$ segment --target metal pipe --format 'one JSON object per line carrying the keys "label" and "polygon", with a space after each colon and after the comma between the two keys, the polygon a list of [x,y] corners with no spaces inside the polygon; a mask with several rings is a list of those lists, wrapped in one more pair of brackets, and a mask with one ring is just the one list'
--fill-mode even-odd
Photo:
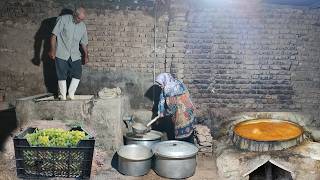
{"label": "metal pipe", "polygon": [[156,0],[154,2],[154,54],[153,69],[153,106],[155,102],[155,87],[154,89],[155,81],[155,75],[156,77],[155,73],[156,57],[156,26],[157,28],[156,24],[157,26],[156,21],[157,21],[156,12]]}

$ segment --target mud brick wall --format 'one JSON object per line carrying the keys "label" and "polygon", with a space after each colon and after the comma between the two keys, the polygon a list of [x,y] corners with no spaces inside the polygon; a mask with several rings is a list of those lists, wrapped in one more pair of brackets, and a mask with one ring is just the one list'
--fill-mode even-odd
{"label": "mud brick wall", "polygon": [[155,62],[156,74],[164,71],[164,65],[166,40],[168,19],[168,15],[165,14],[157,18],[156,37],[156,54],[154,51],[154,14],[149,14],[145,11],[123,11],[105,10],[99,14],[90,12],[86,21],[89,38],[89,54],[90,62],[85,70],[85,75],[82,80],[82,84],[80,87],[80,92],[93,94],[104,87],[112,87],[119,86],[131,98],[131,107],[136,108],[151,107],[151,101],[144,98],[145,91],[152,86],[153,79],[153,67]]}
{"label": "mud brick wall", "polygon": [[[194,102],[198,110],[197,116],[200,121],[204,120],[212,128],[225,115],[242,111],[295,111],[310,114],[314,119],[314,125],[320,126],[320,81],[319,63],[320,33],[320,10],[304,7],[268,4],[251,1],[229,1],[224,3],[189,0],[161,1],[165,4],[157,16],[157,38],[156,57],[154,57],[154,18],[152,1],[110,1],[86,0],[80,2],[87,7],[88,15],[86,21],[89,37],[89,49],[90,63],[84,67],[82,79],[78,92],[82,94],[93,94],[103,87],[112,87],[119,86],[130,98],[130,105],[136,109],[149,107],[153,104],[143,95],[152,84],[154,60],[156,65],[156,75],[160,72],[171,72],[187,84]],[[72,8],[78,1],[42,0],[38,1],[16,0],[0,2],[0,93],[4,94],[5,100],[14,102],[16,98],[40,93],[57,91],[56,85],[51,83],[55,81],[54,65],[46,55],[48,48],[47,41],[56,18],[64,8]]]}
{"label": "mud brick wall", "polygon": [[[86,22],[88,30],[90,47],[89,48],[91,60],[89,65],[94,68],[109,70],[130,69],[137,72],[153,73],[154,51],[153,53],[154,39],[154,18],[150,16],[146,16],[142,11],[135,11],[128,13],[121,11],[106,11],[105,14],[98,15],[93,13],[88,16],[87,23]],[[166,22],[160,21],[157,28],[158,48],[164,49],[166,37]],[[157,71],[161,65],[162,60],[157,59]],[[164,57],[164,53],[159,53],[156,57]]]}
{"label": "mud brick wall", "polygon": [[112,88],[118,86],[131,98],[132,106],[138,108],[152,105],[151,101],[144,97],[144,93],[152,85],[153,79],[153,67],[154,61],[156,66],[156,72],[164,71],[163,59],[165,55],[166,37],[167,33],[168,15],[164,13],[157,15],[157,27],[156,56],[154,52],[154,24],[153,1],[117,1],[107,1],[95,0],[73,1],[46,0],[34,1],[26,1],[10,0],[1,3],[0,14],[0,38],[1,42],[0,47],[0,57],[1,61],[0,74],[0,93],[5,96],[4,100],[13,103],[16,98],[47,92],[57,92],[55,68],[54,62],[48,58],[47,54],[49,50],[49,37],[56,21],[56,17],[63,13],[68,13],[73,10],[75,4],[82,4],[87,10],[87,16],[86,22],[89,38],[89,53],[90,63],[83,67],[83,75],[78,92],[81,94],[95,94],[104,87]]}
{"label": "mud brick wall", "polygon": [[255,3],[248,0],[248,3],[241,2],[215,4],[211,3],[203,4],[192,2],[171,4],[172,15],[169,24],[167,57],[171,57],[172,71],[182,78],[188,85],[194,99],[200,110],[207,109],[213,121],[233,112],[248,111],[299,111],[314,115],[315,124],[320,125],[319,116],[320,91],[319,52],[320,41],[319,34],[319,10],[304,8]]}

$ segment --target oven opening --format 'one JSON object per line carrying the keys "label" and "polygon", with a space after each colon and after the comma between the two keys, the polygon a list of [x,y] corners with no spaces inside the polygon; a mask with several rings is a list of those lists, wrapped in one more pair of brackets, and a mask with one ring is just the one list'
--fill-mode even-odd
{"label": "oven opening", "polygon": [[249,180],[293,180],[293,179],[290,172],[283,169],[275,165],[268,161],[268,162],[264,164],[249,174]]}

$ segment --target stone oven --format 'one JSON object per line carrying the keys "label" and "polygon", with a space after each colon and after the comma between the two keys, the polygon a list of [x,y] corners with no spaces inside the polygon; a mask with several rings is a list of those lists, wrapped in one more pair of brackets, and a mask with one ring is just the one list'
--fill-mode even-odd
{"label": "stone oven", "polygon": [[268,161],[249,174],[249,179],[263,179],[267,180],[278,179],[292,180],[291,172],[285,169],[282,169],[285,167],[280,167],[274,164],[274,162],[270,161]]}
{"label": "stone oven", "polygon": [[[275,179],[283,179],[287,180],[296,179],[312,179],[316,180],[320,178],[320,143],[312,142],[313,132],[308,130],[309,120],[306,116],[296,113],[288,112],[248,112],[246,113],[242,113],[229,119],[230,120],[225,129],[228,129],[227,136],[217,139],[215,152],[217,159],[216,163],[218,168],[219,175],[224,179],[248,179],[253,180],[264,179],[268,180]],[[241,125],[246,124],[251,121],[254,122],[260,119],[263,122],[286,122],[301,130],[301,134],[298,133],[297,135],[288,139],[280,140],[266,140],[256,139],[249,137],[240,137],[238,133],[233,132]],[[260,128],[251,128],[251,133],[261,134],[264,127]],[[272,130],[278,131],[276,128],[271,129],[269,126],[267,133],[273,134]],[[289,130],[288,129],[282,129],[282,131]]]}

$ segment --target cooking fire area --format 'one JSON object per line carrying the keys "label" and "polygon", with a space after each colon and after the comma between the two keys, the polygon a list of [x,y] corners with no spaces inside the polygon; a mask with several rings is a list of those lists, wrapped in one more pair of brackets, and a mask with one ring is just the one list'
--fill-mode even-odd
{"label": "cooking fire area", "polygon": [[314,141],[314,136],[313,131],[308,128],[310,122],[309,118],[298,113],[284,112],[247,112],[232,117],[228,123],[229,135],[216,142],[217,148],[215,152],[217,159],[216,163],[218,168],[218,174],[226,179],[248,179],[257,180],[264,179],[268,180],[275,179],[283,179],[287,180],[298,179],[318,179],[320,176],[319,164],[320,150],[319,152],[320,143]]}
{"label": "cooking fire area", "polygon": [[[20,99],[16,110],[18,119],[30,119],[26,121],[18,121],[19,126],[22,130],[28,127],[36,127],[40,129],[53,128],[62,128],[66,129],[78,122],[70,119],[72,112],[61,113],[59,106],[69,107],[77,107],[85,105],[92,110],[86,110],[81,114],[83,121],[82,126],[95,137],[96,141],[92,163],[91,178],[96,179],[112,178],[135,179],[164,179],[168,178],[175,179],[187,178],[192,179],[250,179],[254,180],[265,179],[299,179],[306,178],[315,180],[319,178],[320,143],[316,142],[317,132],[310,125],[311,121],[309,116],[291,112],[247,112],[225,117],[220,126],[221,130],[219,137],[212,137],[210,130],[206,125],[200,124],[195,125],[194,144],[181,141],[169,140],[166,133],[156,130],[148,129],[143,132],[136,132],[140,126],[145,127],[154,120],[144,120],[152,114],[147,111],[134,112],[127,109],[125,114],[120,115],[122,111],[118,111],[118,116],[115,109],[100,108],[109,103],[123,104],[118,108],[123,110],[127,98],[119,96],[106,99],[96,98],[92,96],[78,96],[78,99],[72,102],[68,101],[61,103],[48,94]],[[15,169],[14,161],[15,159],[11,137],[6,144],[3,159],[11,170]],[[112,125],[109,130],[108,126],[100,127],[92,124],[107,123],[109,117]],[[24,114],[25,105],[34,110]],[[10,178],[13,172],[3,170]],[[94,120],[87,117],[101,117]],[[120,129],[114,131],[117,123]],[[128,112],[132,112],[132,116],[127,116]],[[53,120],[44,118],[50,116]],[[111,141],[105,141],[107,136]],[[108,115],[113,114],[113,119]],[[90,101],[96,102],[92,105]],[[42,109],[40,114],[38,108]],[[112,135],[108,134],[112,131]]]}

